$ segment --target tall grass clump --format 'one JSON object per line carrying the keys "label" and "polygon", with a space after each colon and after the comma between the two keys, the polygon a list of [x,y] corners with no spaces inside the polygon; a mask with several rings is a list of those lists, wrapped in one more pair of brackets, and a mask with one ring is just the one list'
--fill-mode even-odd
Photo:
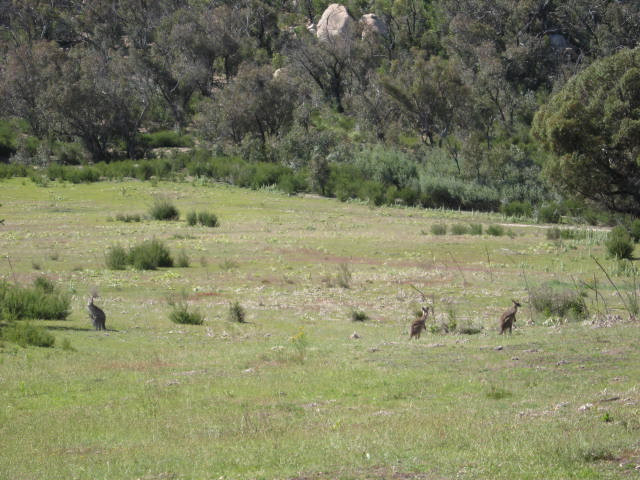
{"label": "tall grass clump", "polygon": [[370,318],[369,317],[365,312],[358,310],[353,309],[351,313],[351,317],[352,321],[357,321],[362,322],[366,321]]}
{"label": "tall grass clump", "polygon": [[431,225],[430,230],[433,235],[446,235],[447,231],[447,225],[445,224],[435,224]]}
{"label": "tall grass clump", "polygon": [[154,270],[160,267],[173,267],[174,263],[169,250],[162,242],[156,239],[146,241],[131,248],[128,254],[128,263],[138,270]]}
{"label": "tall grass clump", "polygon": [[46,278],[37,279],[33,287],[24,287],[6,282],[0,282],[0,320],[42,319],[49,320],[65,320],[70,313],[70,296],[61,292]]}
{"label": "tall grass clump", "polygon": [[469,234],[474,235],[482,235],[483,231],[483,225],[478,223],[473,223],[469,224]]}
{"label": "tall grass clump", "polygon": [[467,225],[463,224],[453,224],[451,227],[451,234],[454,235],[465,235],[470,232],[469,231],[469,227]]}
{"label": "tall grass clump", "polygon": [[640,242],[640,219],[634,219],[631,223],[629,227],[629,232],[634,242],[636,243]]}
{"label": "tall grass clump", "polygon": [[217,227],[219,224],[217,216],[213,213],[209,212],[198,212],[192,211],[187,214],[186,221],[189,226],[194,226],[198,224],[208,227]]}
{"label": "tall grass clump", "polygon": [[156,196],[149,210],[149,213],[152,218],[156,220],[177,220],[179,217],[179,211],[168,198],[161,196]]}
{"label": "tall grass clump", "polygon": [[534,310],[546,316],[554,316],[564,318],[568,316],[577,319],[585,319],[588,315],[588,309],[585,300],[585,294],[571,289],[563,289],[551,288],[548,284],[532,289],[530,293],[531,299],[531,305]]}
{"label": "tall grass clump", "polygon": [[500,225],[490,225],[487,229],[486,233],[492,236],[502,236],[506,233],[505,232],[504,228]]}
{"label": "tall grass clump", "polygon": [[112,245],[107,251],[105,255],[105,262],[108,269],[115,270],[124,270],[129,263],[128,258],[128,254],[126,250],[120,245]]}
{"label": "tall grass clump", "polygon": [[610,231],[605,242],[608,254],[612,257],[620,259],[631,259],[633,256],[634,248],[634,244],[631,236],[623,226],[617,226]]}
{"label": "tall grass clump", "polygon": [[177,297],[171,296],[166,300],[172,309],[169,315],[169,319],[173,322],[179,324],[198,325],[202,325],[204,321],[204,317],[198,310],[190,310],[187,301],[187,294],[183,292]]}
{"label": "tall grass clump", "polygon": [[44,328],[39,326],[35,326],[29,323],[14,322],[0,329],[0,338],[1,338],[9,342],[15,343],[23,347],[31,346],[46,347],[53,347],[55,343],[55,337]]}
{"label": "tall grass clump", "polygon": [[229,311],[229,320],[233,322],[240,323],[246,323],[246,314],[245,310],[239,302],[235,301],[230,304]]}

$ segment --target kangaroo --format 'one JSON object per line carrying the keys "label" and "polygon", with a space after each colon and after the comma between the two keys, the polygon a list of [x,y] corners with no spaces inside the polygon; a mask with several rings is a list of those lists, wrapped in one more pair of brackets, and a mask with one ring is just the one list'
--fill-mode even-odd
{"label": "kangaroo", "polygon": [[516,317],[517,309],[522,305],[513,299],[513,306],[503,313],[500,318],[500,334],[503,334],[508,328],[510,335],[512,332],[512,326],[516,321]]}
{"label": "kangaroo", "polygon": [[94,298],[97,298],[94,293],[89,299],[87,306],[88,311],[93,325],[96,330],[106,330],[105,321],[106,323],[106,316],[103,310],[97,306],[94,305]]}
{"label": "kangaroo", "polygon": [[426,320],[428,316],[429,311],[428,307],[422,306],[422,313],[421,317],[413,322],[411,326],[411,330],[410,339],[415,337],[419,340],[422,331],[426,329]]}

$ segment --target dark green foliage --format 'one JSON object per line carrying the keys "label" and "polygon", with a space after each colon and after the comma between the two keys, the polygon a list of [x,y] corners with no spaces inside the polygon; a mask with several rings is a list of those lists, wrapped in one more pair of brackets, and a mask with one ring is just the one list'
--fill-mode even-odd
{"label": "dark green foliage", "polygon": [[545,205],[539,208],[537,215],[537,221],[541,223],[559,223],[561,216],[561,211],[560,207],[556,204],[551,204],[549,205]]}
{"label": "dark green foliage", "polygon": [[239,302],[235,301],[230,304],[229,311],[229,320],[233,322],[240,323],[246,323],[246,314],[245,310]]}
{"label": "dark green foliage", "polygon": [[169,250],[160,240],[152,239],[143,242],[133,247],[128,251],[123,247],[119,245],[115,245],[109,248],[105,256],[105,262],[108,268],[114,270],[120,270],[125,269],[128,264],[139,270],[154,270],[160,267],[173,267],[174,263]]}
{"label": "dark green foliage", "polygon": [[533,212],[533,207],[530,203],[518,201],[512,201],[502,206],[501,209],[502,213],[506,216],[513,217],[531,217]]}
{"label": "dark green foliage", "polygon": [[32,288],[15,285],[5,282],[0,282],[0,320],[40,319],[51,320],[65,320],[70,313],[70,296],[61,292],[46,279],[39,279]]}
{"label": "dark green foliage", "polygon": [[191,211],[187,213],[186,217],[186,221],[189,226],[194,226],[197,224],[198,216],[197,212],[193,211]]}
{"label": "dark green foliage", "polygon": [[199,212],[197,216],[198,222],[200,224],[207,227],[217,227],[219,224],[217,216],[215,214],[208,212]]}
{"label": "dark green foliage", "polygon": [[587,234],[585,231],[574,229],[565,228],[563,229],[557,227],[553,227],[546,230],[546,238],[550,240],[571,239],[579,239],[586,238]]}
{"label": "dark green foliage", "polygon": [[504,227],[500,225],[491,225],[487,228],[486,232],[488,235],[495,236],[503,236],[505,233]]}
{"label": "dark green foliage", "polygon": [[127,223],[134,222],[140,222],[141,220],[141,215],[139,214],[124,214],[118,213],[120,214],[116,214],[116,220],[119,221]]}
{"label": "dark green foliage", "polygon": [[190,262],[189,258],[184,250],[181,250],[178,254],[176,258],[176,266],[180,268],[186,268],[190,266]]}
{"label": "dark green foliage", "polygon": [[451,234],[454,235],[464,235],[468,234],[470,229],[468,225],[462,224],[454,224],[452,225],[451,226]]}
{"label": "dark green foliage", "polygon": [[634,242],[636,242],[636,243],[640,242],[640,219],[634,219],[631,223],[629,227],[629,232]]}
{"label": "dark green foliage", "polygon": [[3,327],[0,331],[0,338],[10,342],[15,343],[23,347],[31,346],[46,347],[53,347],[55,343],[55,337],[44,328],[39,326],[35,326],[27,322],[13,322],[8,325]]}
{"label": "dark green foliage", "polygon": [[472,223],[473,224],[469,224],[469,233],[472,235],[482,235],[483,231],[483,226],[482,224],[478,224]]}
{"label": "dark green foliage", "polygon": [[191,311],[186,303],[187,302],[180,302],[173,305],[169,317],[172,322],[179,324],[202,325],[204,321],[204,316],[200,312],[196,311]]}
{"label": "dark green foliage", "polygon": [[160,267],[173,267],[174,263],[169,250],[160,240],[152,239],[141,243],[131,248],[127,256],[127,263],[131,265],[136,269],[141,270],[154,270]]}
{"label": "dark green foliage", "polygon": [[369,319],[368,315],[365,312],[357,310],[353,310],[351,313],[351,317],[352,321],[357,321],[361,322],[365,321]]}
{"label": "dark green foliage", "polygon": [[165,220],[177,220],[179,217],[179,211],[168,198],[164,197],[155,197],[152,206],[150,207],[149,212],[151,218],[164,221]]}
{"label": "dark green foliage", "polygon": [[486,394],[487,397],[494,400],[499,400],[511,397],[513,393],[503,388],[495,386],[496,385],[491,385],[489,389]]}
{"label": "dark green foliage", "polygon": [[55,292],[56,287],[54,283],[46,277],[41,276],[34,279],[34,288],[41,290],[44,294],[51,294]]}
{"label": "dark green foliage", "polygon": [[530,292],[531,305],[534,310],[541,313],[546,316],[555,316],[563,318],[567,316],[577,319],[585,319],[588,315],[588,309],[585,300],[585,295],[581,292],[577,292],[571,289],[555,288],[548,285],[544,285],[533,289]]}
{"label": "dark green foliage", "polygon": [[634,244],[631,236],[625,228],[621,226],[617,226],[610,231],[605,242],[608,254],[612,257],[620,259],[631,259],[633,256],[634,248]]}
{"label": "dark green foliage", "polygon": [[179,133],[171,130],[165,130],[141,135],[141,142],[145,147],[153,149],[153,148],[170,147],[193,147],[193,141],[191,137]]}
{"label": "dark green foliage", "polygon": [[128,255],[126,251],[121,245],[115,245],[110,247],[105,255],[105,262],[108,269],[115,270],[124,270],[129,262],[128,261]]}
{"label": "dark green foliage", "polygon": [[432,224],[430,228],[431,233],[434,235],[446,235],[447,231],[447,225],[445,224]]}

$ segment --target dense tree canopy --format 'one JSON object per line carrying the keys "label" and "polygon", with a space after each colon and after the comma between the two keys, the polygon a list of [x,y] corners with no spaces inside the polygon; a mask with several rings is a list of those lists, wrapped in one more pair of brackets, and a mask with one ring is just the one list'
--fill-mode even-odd
{"label": "dense tree canopy", "polygon": [[640,48],[624,50],[612,56],[596,62],[569,81],[560,92],[537,112],[534,122],[534,133],[553,154],[549,159],[546,166],[548,177],[563,189],[601,203],[614,210],[640,215]]}
{"label": "dense tree canopy", "polygon": [[[545,169],[560,193],[576,194],[612,209],[638,213],[634,164],[636,158],[634,102],[630,95],[636,80],[635,69],[622,66],[605,73],[636,53],[621,53],[611,64],[598,62],[640,42],[640,2],[607,0],[345,0],[352,27],[348,36],[317,36],[318,22],[331,0],[11,0],[0,0],[0,161],[53,163],[62,161],[61,145],[74,145],[91,161],[137,158],[150,154],[148,135],[165,130],[195,136],[198,147],[289,165],[308,176],[311,187],[326,193],[329,177],[358,168],[354,159],[374,150],[381,163],[401,157],[414,165],[418,176],[492,192],[490,204],[523,201],[537,204],[554,199],[542,172],[541,142],[555,153]],[[554,92],[559,92],[537,117],[537,140],[528,135],[534,115]],[[602,85],[585,99],[573,101],[587,84]],[[592,191],[606,179],[610,188]],[[599,182],[583,178],[587,170]],[[393,190],[385,196],[393,202]]]}

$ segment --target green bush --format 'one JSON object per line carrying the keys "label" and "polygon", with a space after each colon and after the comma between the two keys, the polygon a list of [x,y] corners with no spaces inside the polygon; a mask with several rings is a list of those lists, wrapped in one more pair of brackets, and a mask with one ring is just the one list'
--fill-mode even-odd
{"label": "green bush", "polygon": [[561,209],[559,205],[555,204],[543,205],[538,211],[537,216],[537,221],[541,223],[551,223],[555,224],[560,222],[561,216]]}
{"label": "green bush", "polygon": [[636,243],[640,242],[640,219],[636,219],[631,222],[631,223],[629,227],[629,232],[634,242]]}
{"label": "green bush", "polygon": [[358,321],[362,322],[368,320],[369,318],[367,314],[365,312],[357,310],[353,310],[351,313],[351,317],[352,321]]}
{"label": "green bush", "polygon": [[53,347],[55,343],[55,337],[42,327],[31,325],[30,323],[14,322],[4,327],[0,331],[2,339],[19,345],[26,348],[28,345],[42,347]]}
{"label": "green bush", "polygon": [[469,226],[462,224],[455,224],[451,226],[451,233],[454,235],[465,235],[470,232],[469,231]]}
{"label": "green bush", "polygon": [[532,289],[530,293],[531,301],[531,305],[533,309],[547,316],[552,316],[565,317],[568,315],[577,319],[585,319],[588,315],[588,309],[584,298],[584,294],[570,289],[561,289],[553,288],[549,285],[545,285],[540,287]]}
{"label": "green bush", "polygon": [[621,226],[617,226],[610,231],[607,237],[605,244],[609,255],[619,259],[631,259],[633,256],[634,248],[634,244],[630,235],[625,228]]}
{"label": "green bush", "polygon": [[204,317],[200,312],[196,311],[190,311],[186,302],[180,302],[175,304],[174,303],[172,310],[169,315],[170,320],[175,323],[180,324],[198,325],[202,325],[204,321]]}
{"label": "green bush", "polygon": [[483,231],[483,225],[481,224],[480,224],[473,223],[469,224],[469,233],[472,235],[482,235]]}
{"label": "green bush", "polygon": [[187,213],[186,217],[186,221],[189,226],[195,226],[197,223],[198,219],[198,215],[195,211],[191,211]]}
{"label": "green bush", "polygon": [[173,267],[174,263],[169,250],[160,240],[152,239],[137,245],[130,249],[127,258],[127,263],[139,270],[154,270],[160,267]]}
{"label": "green bush", "polygon": [[117,221],[119,221],[127,223],[134,222],[140,222],[142,218],[140,214],[123,214],[119,213],[115,217]]}
{"label": "green bush", "polygon": [[237,301],[230,304],[229,311],[229,320],[238,323],[246,323],[246,314],[245,310],[238,301]]}
{"label": "green bush", "polygon": [[155,197],[152,205],[149,211],[150,215],[153,219],[160,220],[177,220],[179,217],[179,213],[178,209],[174,206],[168,198],[163,197],[159,196],[160,197]]}
{"label": "green bush", "polygon": [[181,250],[177,256],[176,261],[176,266],[180,268],[186,268],[190,266],[190,262],[189,258],[184,250]]}
{"label": "green bush", "polygon": [[531,217],[533,212],[533,208],[531,204],[526,202],[516,201],[512,201],[502,206],[501,209],[502,213],[506,216],[513,217]]}
{"label": "green bush", "polygon": [[129,262],[128,255],[126,251],[121,245],[115,245],[110,247],[105,255],[105,262],[108,269],[115,270],[124,270]]}
{"label": "green bush", "polygon": [[217,216],[215,214],[208,212],[198,212],[197,217],[198,223],[204,226],[209,227],[216,227],[219,225]]}
{"label": "green bush", "polygon": [[15,285],[5,282],[0,282],[0,320],[40,319],[51,320],[65,320],[70,313],[70,300],[69,296],[61,292],[56,288],[51,289],[51,283],[45,279],[36,281],[36,285],[32,288]]}
{"label": "green bush", "polygon": [[46,277],[41,276],[34,279],[34,288],[38,289],[47,294],[53,294],[56,288],[53,282]]}
{"label": "green bush", "polygon": [[188,136],[181,135],[177,132],[170,130],[165,130],[141,135],[141,143],[148,148],[185,147],[193,147],[193,140]]}
{"label": "green bush", "polygon": [[503,236],[505,233],[504,228],[500,225],[490,225],[487,229],[487,234],[494,236]]}
{"label": "green bush", "polygon": [[430,228],[431,233],[434,235],[446,235],[447,231],[447,225],[445,224],[432,224]]}

